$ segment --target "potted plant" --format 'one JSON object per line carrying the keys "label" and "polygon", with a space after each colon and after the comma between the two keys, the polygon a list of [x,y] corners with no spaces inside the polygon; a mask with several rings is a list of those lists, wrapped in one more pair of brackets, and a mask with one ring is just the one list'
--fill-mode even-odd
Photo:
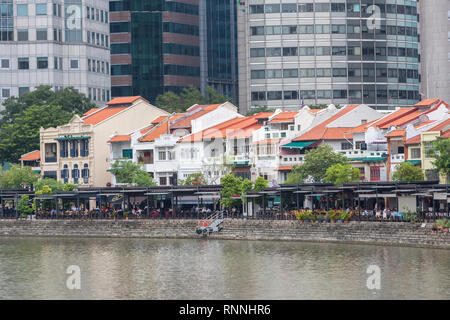
{"label": "potted plant", "polygon": [[316,213],[310,212],[309,211],[308,216],[309,221],[312,221],[310,222],[315,223],[317,218],[315,214]]}
{"label": "potted plant", "polygon": [[112,212],[113,218],[113,220],[116,221],[117,212],[115,211]]}
{"label": "potted plant", "polygon": [[445,232],[448,232],[448,230],[450,227],[450,220],[446,219],[438,219],[435,224],[438,230],[441,230]]}
{"label": "potted plant", "polygon": [[297,219],[301,222],[299,223],[303,223],[306,218],[306,214],[303,212],[298,211],[296,215]]}
{"label": "potted plant", "polygon": [[342,220],[346,223],[349,223],[351,218],[351,214],[345,211],[342,211],[340,214],[340,220]]}
{"label": "potted plant", "polygon": [[128,220],[128,217],[130,213],[130,211],[125,211],[124,214],[126,220]]}
{"label": "potted plant", "polygon": [[336,223],[337,219],[338,221],[339,215],[337,212],[333,211],[331,211],[329,215],[331,222],[332,223]]}

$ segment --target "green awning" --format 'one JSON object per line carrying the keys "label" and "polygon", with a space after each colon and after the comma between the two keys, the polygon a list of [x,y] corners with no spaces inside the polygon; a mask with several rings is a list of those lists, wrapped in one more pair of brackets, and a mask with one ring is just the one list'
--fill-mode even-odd
{"label": "green awning", "polygon": [[314,141],[300,141],[298,142],[293,142],[286,144],[282,146],[281,147],[281,148],[286,149],[302,149],[306,147],[311,145],[312,144],[316,142]]}
{"label": "green awning", "polygon": [[33,170],[33,172],[37,173],[41,173],[41,170]]}
{"label": "green awning", "polygon": [[417,165],[421,164],[421,160],[407,160],[404,162],[408,162],[414,164],[412,165]]}
{"label": "green awning", "polygon": [[363,157],[361,158],[348,158],[349,161],[357,161],[368,162],[372,162],[383,161],[387,159],[384,157]]}
{"label": "green awning", "polygon": [[239,161],[235,162],[232,164],[242,166],[247,166],[249,165],[249,161]]}
{"label": "green awning", "polygon": [[88,136],[84,136],[80,137],[64,137],[56,138],[54,139],[60,141],[73,140],[82,140],[89,139],[92,137]]}

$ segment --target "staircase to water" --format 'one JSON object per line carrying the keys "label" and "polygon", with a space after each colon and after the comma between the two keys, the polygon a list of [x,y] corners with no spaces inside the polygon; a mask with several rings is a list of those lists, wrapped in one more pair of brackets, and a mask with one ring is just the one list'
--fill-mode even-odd
{"label": "staircase to water", "polygon": [[220,225],[224,222],[223,216],[223,212],[221,211],[215,213],[211,215],[206,219],[202,220],[199,220],[198,225],[196,231],[196,233],[200,235],[207,236],[215,232],[219,232],[224,228]]}

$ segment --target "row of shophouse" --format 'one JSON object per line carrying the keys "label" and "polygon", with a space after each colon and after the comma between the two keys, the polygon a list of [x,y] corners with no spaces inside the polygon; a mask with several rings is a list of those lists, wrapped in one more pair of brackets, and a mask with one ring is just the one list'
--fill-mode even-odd
{"label": "row of shophouse", "polygon": [[141,164],[143,169],[149,173],[159,185],[175,185],[193,173],[202,172],[208,184],[219,184],[221,177],[229,173],[254,180],[259,176],[265,177],[271,186],[283,183],[294,165],[301,165],[307,151],[324,144],[331,146],[335,152],[345,154],[352,166],[361,170],[361,181],[390,181],[398,164],[407,161],[422,168],[428,180],[440,180],[444,182],[448,177],[441,176],[433,166],[430,151],[434,139],[450,137],[450,109],[447,103],[438,99],[425,100],[411,107],[399,109],[390,113],[382,113],[364,105],[345,106],[340,108],[331,105],[323,109],[312,109],[306,106],[300,107],[298,111],[284,111],[280,109],[244,116],[238,113],[237,107],[230,103],[210,105],[194,105],[185,112],[171,114],[154,106],[139,96],[112,99],[105,107],[92,109],[81,117],[75,115],[68,124],[56,128],[40,129],[40,149],[21,156],[22,165],[29,165],[44,176],[67,182],[88,186],[121,185],[110,172],[113,163],[127,161]]}

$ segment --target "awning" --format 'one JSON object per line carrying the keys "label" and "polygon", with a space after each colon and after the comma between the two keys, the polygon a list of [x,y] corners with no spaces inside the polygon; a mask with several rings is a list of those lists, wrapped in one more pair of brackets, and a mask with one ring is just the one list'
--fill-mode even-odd
{"label": "awning", "polygon": [[383,161],[387,159],[384,157],[361,157],[359,158],[348,158],[349,161],[357,161],[368,162],[372,162]]}
{"label": "awning", "polygon": [[65,137],[55,138],[54,140],[82,140],[89,139],[92,137],[88,136],[83,136],[79,137]]}
{"label": "awning", "polygon": [[315,143],[315,141],[300,141],[298,142],[293,142],[286,144],[280,147],[283,149],[302,149]]}
{"label": "awning", "polygon": [[404,162],[408,162],[414,164],[412,165],[417,165],[421,164],[421,160],[407,160]]}

